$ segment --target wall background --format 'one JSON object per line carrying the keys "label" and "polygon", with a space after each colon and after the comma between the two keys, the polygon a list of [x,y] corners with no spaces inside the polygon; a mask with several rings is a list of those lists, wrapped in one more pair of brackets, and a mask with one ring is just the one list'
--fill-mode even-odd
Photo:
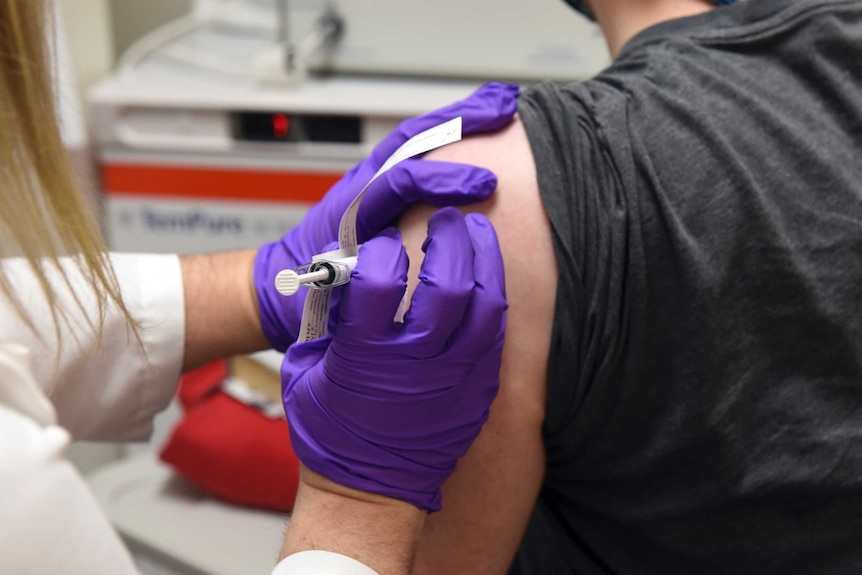
{"label": "wall background", "polygon": [[113,28],[113,48],[117,57],[139,37],[169,21],[188,13],[191,7],[192,0],[110,0],[111,21]]}
{"label": "wall background", "polygon": [[171,20],[189,12],[193,0],[56,0],[63,15],[68,43],[72,58],[79,95],[83,95],[89,87],[110,71],[116,60],[135,40],[150,31]]}

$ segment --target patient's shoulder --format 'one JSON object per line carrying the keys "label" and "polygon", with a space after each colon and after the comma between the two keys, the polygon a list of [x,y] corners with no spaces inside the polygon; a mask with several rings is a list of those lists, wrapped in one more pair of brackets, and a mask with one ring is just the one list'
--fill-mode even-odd
{"label": "patient's shoulder", "polygon": [[[523,125],[517,117],[508,127],[498,132],[467,137],[462,141],[436,150],[427,155],[426,159],[467,163],[488,168],[498,176],[498,187],[494,195],[487,201],[467,207],[464,211],[480,211],[490,218],[498,235],[505,264],[507,296],[510,305],[506,338],[507,355],[526,362],[522,367],[534,374],[545,372],[556,291],[557,273],[549,222],[539,193],[534,159]],[[424,241],[427,219],[435,208],[426,206],[415,208],[404,217],[400,225],[412,262],[421,262],[421,252],[416,249]],[[536,391],[544,403],[544,379]],[[415,281],[419,265],[411,266],[411,279]]]}
{"label": "patient's shoulder", "polygon": [[[499,239],[505,266],[508,309],[500,388],[483,431],[443,488],[444,510],[430,517],[419,545],[415,574],[455,571],[481,574],[506,572],[521,539],[538,494],[544,472],[544,452],[541,433],[546,401],[546,373],[553,318],[557,274],[549,223],[540,197],[532,152],[521,122],[516,119],[509,127],[497,133],[475,136],[434,151],[426,159],[467,163],[488,168],[498,176],[498,187],[492,199],[463,209],[485,213],[493,223]],[[411,263],[410,288],[416,284],[428,219],[435,208],[419,205],[408,212],[399,224]]]}

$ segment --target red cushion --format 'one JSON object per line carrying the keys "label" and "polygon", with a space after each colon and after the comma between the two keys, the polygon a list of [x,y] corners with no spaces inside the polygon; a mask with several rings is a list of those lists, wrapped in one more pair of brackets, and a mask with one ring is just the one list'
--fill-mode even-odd
{"label": "red cushion", "polygon": [[[201,376],[182,379],[178,393],[187,410],[185,416],[174,429],[170,438],[160,455],[161,459],[190,481],[214,496],[236,504],[281,511],[289,511],[293,509],[299,477],[299,461],[291,446],[287,423],[283,417],[274,419],[224,393],[219,387],[225,373],[213,368]],[[218,377],[219,381],[213,384],[213,377]]]}
{"label": "red cushion", "polygon": [[178,386],[177,396],[183,408],[187,410],[196,403],[204,398],[210,393],[218,389],[228,375],[227,361],[217,361],[205,365],[183,375]]}

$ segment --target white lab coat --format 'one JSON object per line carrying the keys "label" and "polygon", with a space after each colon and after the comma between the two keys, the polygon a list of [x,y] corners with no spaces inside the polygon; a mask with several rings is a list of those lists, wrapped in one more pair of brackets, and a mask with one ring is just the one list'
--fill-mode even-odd
{"label": "white lab coat", "polygon": [[[5,298],[0,297],[0,573],[15,575],[131,575],[137,572],[128,552],[104,516],[82,478],[63,456],[71,438],[119,441],[145,440],[151,434],[153,416],[167,406],[174,392],[181,365],[184,340],[183,288],[178,257],[170,255],[116,255],[112,258],[126,306],[140,324],[144,355],[131,337],[121,314],[115,308],[107,311],[101,345],[95,346],[91,330],[86,329],[88,316],[94,315],[94,300],[83,288],[83,279],[69,260],[65,261],[73,289],[64,291],[59,280],[53,284],[70,310],[76,311],[72,293],[76,291],[85,311],[71,314],[69,327],[60,322],[59,346],[46,302],[26,262],[19,259],[0,260],[4,272],[35,321],[35,331],[30,331]],[[314,550],[290,556],[277,565],[272,575],[330,574],[335,575],[374,575],[374,571],[348,557]]]}

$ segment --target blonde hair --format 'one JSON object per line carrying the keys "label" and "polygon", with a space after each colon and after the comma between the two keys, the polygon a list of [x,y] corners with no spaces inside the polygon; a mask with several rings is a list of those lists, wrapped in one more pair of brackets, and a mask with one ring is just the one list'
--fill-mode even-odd
{"label": "blonde hair", "polygon": [[[68,318],[66,309],[60,307],[56,289],[47,278],[49,268],[55,268],[66,285],[60,288],[71,288],[69,277],[58,261],[61,256],[72,255],[96,300],[96,310],[85,310],[78,292],[69,289],[99,339],[104,318],[109,306],[117,306],[125,316],[137,339],[138,332],[125,306],[102,239],[92,215],[78,187],[76,175],[61,140],[50,71],[53,60],[47,37],[50,21],[49,3],[44,0],[0,0],[0,239],[0,257],[21,256],[27,260],[51,308],[55,329],[59,331],[59,320]],[[0,266],[0,292],[9,299],[20,316],[32,330],[34,323]]]}

